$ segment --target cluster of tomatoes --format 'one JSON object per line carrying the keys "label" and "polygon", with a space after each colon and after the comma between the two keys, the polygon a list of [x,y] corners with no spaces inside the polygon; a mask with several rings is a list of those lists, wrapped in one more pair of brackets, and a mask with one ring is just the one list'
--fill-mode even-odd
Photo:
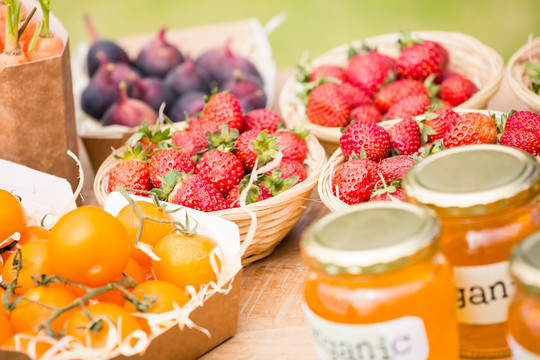
{"label": "cluster of tomatoes", "polygon": [[[40,225],[30,225],[24,208],[18,198],[6,191],[0,189],[0,252],[2,256],[0,293],[2,301],[0,305],[0,349],[15,348],[15,334],[24,341],[18,348],[28,346],[28,338],[41,332],[54,337],[70,336],[80,346],[96,348],[105,347],[111,326],[120,326],[117,330],[123,340],[137,330],[147,333],[151,332],[146,319],[136,314],[141,312],[160,313],[171,311],[186,304],[191,299],[186,287],[193,286],[197,291],[203,286],[216,281],[216,263],[219,268],[219,259],[213,260],[217,243],[205,235],[181,232],[172,215],[153,203],[144,201],[130,202],[115,217],[99,207],[83,206],[64,214],[49,231]],[[156,256],[150,256],[135,246],[141,220],[143,224],[138,241],[146,244]],[[37,344],[38,357],[50,348],[50,343]]]}

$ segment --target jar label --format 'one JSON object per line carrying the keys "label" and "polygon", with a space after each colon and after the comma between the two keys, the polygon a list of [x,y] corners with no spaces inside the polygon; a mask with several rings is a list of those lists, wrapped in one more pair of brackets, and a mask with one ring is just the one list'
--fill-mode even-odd
{"label": "jar label", "polygon": [[454,267],[454,278],[457,290],[457,318],[460,323],[473,324],[479,324],[483,325],[488,324],[502,323],[507,321],[507,313],[510,302],[515,290],[515,284],[509,273],[509,263],[507,261],[487,265],[462,267],[460,266]]}
{"label": "jar label", "polygon": [[527,350],[517,343],[515,339],[512,338],[514,337],[509,336],[508,339],[508,344],[511,350],[512,358],[514,360],[540,360],[540,356],[533,353]]}
{"label": "jar label", "polygon": [[350,324],[336,323],[322,318],[315,314],[304,304],[304,312],[306,320],[314,336],[315,346],[320,360],[335,360],[342,359],[359,360],[363,359],[378,360],[426,360],[429,355],[429,345],[424,324],[420,317],[408,316],[384,322],[369,324]]}

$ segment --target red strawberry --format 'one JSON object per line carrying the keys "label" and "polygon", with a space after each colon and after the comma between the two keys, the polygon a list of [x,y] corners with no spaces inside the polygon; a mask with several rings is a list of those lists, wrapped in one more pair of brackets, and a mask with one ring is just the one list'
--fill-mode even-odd
{"label": "red strawberry", "polygon": [[395,187],[390,187],[386,188],[382,187],[375,190],[372,195],[369,199],[368,202],[377,201],[404,201],[404,197],[401,188]]}
{"label": "red strawberry", "polygon": [[219,122],[201,122],[198,118],[194,118],[190,120],[189,121],[188,126],[186,130],[186,131],[195,132],[202,132],[202,134],[207,134],[205,133],[210,132],[212,133],[219,130],[221,127],[221,123]]}
{"label": "red strawberry", "polygon": [[253,168],[258,157],[259,157],[258,164],[257,163],[258,168],[267,163],[277,156],[277,152],[282,148],[277,146],[278,139],[275,137],[267,133],[267,130],[260,131],[255,129],[241,133],[236,142],[236,148],[235,153],[242,163],[243,166],[246,171],[251,171]]}
{"label": "red strawberry", "polygon": [[431,129],[428,135],[428,141],[431,142],[435,141],[435,140],[444,138],[445,134],[449,131],[454,123],[460,118],[459,114],[451,109],[445,108],[441,108],[433,111],[429,111],[426,115],[424,124]]}
{"label": "red strawberry", "polygon": [[155,126],[153,130],[149,129],[146,123],[142,123],[139,127],[137,131],[127,140],[127,144],[132,147],[136,145],[136,143],[140,143],[144,149],[151,147],[149,154],[151,154],[158,148],[158,144],[171,138],[170,129],[168,128],[161,130],[159,126]]}
{"label": "red strawberry", "polygon": [[270,132],[274,132],[277,131],[280,123],[284,124],[284,120],[277,114],[269,110],[265,109],[257,109],[249,112],[245,115],[244,120],[245,126],[245,130],[257,129],[260,131],[266,129]]}
{"label": "red strawberry", "polygon": [[374,105],[364,105],[355,108],[351,110],[350,117],[355,120],[362,120],[371,122],[376,123],[382,121],[382,116],[378,108]]}
{"label": "red strawberry", "polygon": [[161,183],[161,177],[171,170],[182,171],[186,173],[190,172],[195,168],[195,164],[188,153],[178,148],[168,148],[159,150],[152,156],[149,162],[150,179],[154,187],[160,187]]}
{"label": "red strawberry", "polygon": [[436,77],[442,73],[444,66],[444,62],[443,55],[430,44],[413,40],[410,35],[405,33],[403,39],[400,39],[400,43],[402,50],[397,62],[397,71],[399,78],[415,79],[423,82],[427,78],[432,74]]}
{"label": "red strawberry", "polygon": [[514,130],[522,131],[523,130],[527,130],[533,132],[540,139],[540,115],[529,111],[518,111],[510,115],[505,122],[504,128],[504,132]]}
{"label": "red strawberry", "polygon": [[446,67],[450,62],[450,55],[448,51],[445,46],[440,43],[436,41],[428,40],[423,40],[424,44],[431,47],[440,54],[442,61],[442,66],[444,70]]}
{"label": "red strawberry", "polygon": [[443,139],[444,146],[448,148],[465,145],[478,144],[494,144],[497,140],[497,129],[493,120],[489,116],[479,113],[473,113],[463,113],[455,123]]}
{"label": "red strawberry", "polygon": [[244,172],[241,161],[239,160],[237,156],[230,152],[214,149],[204,153],[196,164],[195,173],[200,175],[206,180],[224,196],[226,196],[230,189],[239,183],[244,176]]}
{"label": "red strawberry", "polygon": [[222,210],[228,208],[227,202],[223,195],[201,176],[197,174],[188,174],[174,170],[172,170],[163,176],[162,184],[160,189],[152,189],[161,199],[176,204],[188,207],[197,210],[207,212]]}
{"label": "red strawberry", "polygon": [[389,109],[386,115],[386,120],[401,118],[405,118],[411,116],[416,116],[425,113],[427,107],[431,105],[431,101],[428,95],[422,94],[415,94],[417,95],[412,95],[402,98],[394,103]]}
{"label": "red strawberry", "polygon": [[207,122],[220,124],[225,122],[231,130],[233,128],[241,132],[243,128],[243,115],[240,103],[234,95],[224,92],[212,94],[205,106],[199,117],[200,123],[205,123]]}
{"label": "red strawberry", "polygon": [[282,147],[283,159],[289,159],[297,161],[303,163],[306,158],[307,152],[307,145],[304,139],[307,136],[308,132],[301,133],[297,133],[292,131],[282,130],[284,131],[278,131],[272,134],[275,137],[279,139],[277,143],[278,146]]}
{"label": "red strawberry", "polygon": [[112,170],[109,175],[108,184],[108,191],[110,192],[115,191],[117,185],[127,188],[132,189],[149,191],[152,187],[148,165],[144,160],[150,150],[150,146],[144,150],[141,144],[137,144],[133,147],[127,146],[123,156],[115,155],[116,158],[121,160]]}
{"label": "red strawberry", "polygon": [[399,79],[385,86],[375,94],[375,104],[383,113],[388,111],[392,104],[405,97],[415,94],[421,94],[429,96],[428,92],[424,84],[418,80],[410,79]]}
{"label": "red strawberry", "polygon": [[391,147],[397,150],[402,155],[411,155],[417,152],[421,145],[421,135],[420,128],[417,122],[410,118],[406,118],[392,126],[387,130],[390,135],[391,141]]}
{"label": "red strawberry", "polygon": [[276,168],[282,170],[279,176],[283,179],[287,179],[293,176],[298,176],[297,184],[303,181],[307,178],[307,172],[302,163],[294,160],[286,159],[282,159],[279,165],[269,172],[271,175]]}
{"label": "red strawberry", "polygon": [[416,163],[410,156],[400,155],[382,159],[377,165],[376,171],[381,174],[381,175],[388,184],[395,180],[399,178],[403,178],[406,171]]}
{"label": "red strawberry", "polygon": [[198,152],[207,148],[207,138],[202,130],[195,130],[191,131],[181,130],[176,130],[172,135],[171,141],[176,147],[180,148],[190,156],[194,156]]}
{"label": "red strawberry", "polygon": [[537,155],[540,154],[540,138],[533,132],[525,129],[519,130],[511,129],[505,130],[500,139],[500,144],[502,145],[511,146],[525,151],[531,154]]}
{"label": "red strawberry", "polygon": [[380,87],[389,79],[392,77],[393,73],[387,57],[375,51],[370,51],[368,52],[355,55],[349,59],[345,72],[348,82],[366,92],[369,96],[373,96],[378,89]]}
{"label": "red strawberry", "polygon": [[467,78],[463,76],[459,75],[455,75],[445,79],[441,84],[438,94],[438,97],[443,100],[447,101],[450,105],[455,106],[461,104],[473,96],[478,90],[477,86],[473,82]]}
{"label": "red strawberry", "polygon": [[306,112],[306,117],[311,123],[328,127],[339,127],[346,126],[349,120],[349,115],[351,107],[347,99],[343,97],[338,90],[339,86],[336,84],[330,83],[326,83],[316,87],[310,92],[307,103]]}
{"label": "red strawberry", "polygon": [[338,86],[338,91],[349,103],[352,109],[353,108],[364,105],[368,105],[373,103],[373,101],[369,95],[368,95],[362,90],[354,86],[349,83],[343,83]]}
{"label": "red strawberry", "polygon": [[375,161],[378,161],[388,156],[390,149],[390,136],[385,129],[371,122],[359,120],[345,128],[340,138],[340,145],[343,155],[347,159],[354,153],[361,156],[362,150],[364,150],[368,159]]}
{"label": "red strawberry", "polygon": [[376,172],[376,162],[365,158],[356,158],[346,162],[334,172],[332,182],[332,193],[341,200],[350,205],[365,201],[370,198],[371,191],[375,186],[378,180]]}
{"label": "red strawberry", "polygon": [[[272,197],[272,195],[268,189],[264,185],[258,184],[253,184],[248,193],[246,199],[246,205],[264,200]],[[239,198],[241,189],[243,190],[247,184],[247,181],[243,181],[238,185],[233,187],[229,192],[227,196],[226,200],[230,208],[235,208],[240,207],[240,203]]]}
{"label": "red strawberry", "polygon": [[333,65],[322,65],[315,67],[312,71],[310,75],[310,81],[313,82],[326,79],[331,78],[344,82],[346,81],[346,77],[343,68],[339,66]]}

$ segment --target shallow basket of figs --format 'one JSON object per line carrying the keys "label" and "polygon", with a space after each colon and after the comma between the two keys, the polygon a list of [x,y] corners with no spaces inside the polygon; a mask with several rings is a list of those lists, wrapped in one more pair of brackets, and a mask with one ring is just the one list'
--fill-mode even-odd
{"label": "shallow basket of figs", "polygon": [[[540,94],[538,93],[540,85],[540,37],[530,41],[525,44],[513,54],[508,62],[506,69],[506,75],[512,91],[533,111],[540,112]],[[532,90],[534,81],[536,89],[536,92]]]}
{"label": "shallow basket of figs", "polygon": [[[263,258],[269,255],[298,221],[307,205],[311,193],[317,183],[326,161],[326,157],[324,149],[316,138],[312,135],[308,135],[305,140],[307,145],[306,159],[303,164],[307,172],[307,178],[284,192],[273,197],[247,205],[247,209],[254,213],[256,220],[256,227],[254,235],[242,256],[242,264],[246,265]],[[239,228],[241,242],[243,246],[253,221],[250,214],[241,207],[210,212],[212,214],[234,222]],[[110,172],[119,161],[111,154],[102,164],[96,174],[94,182],[94,192],[99,203],[104,204],[108,194],[108,180]],[[120,154],[123,149],[117,149]]]}
{"label": "shallow basket of figs", "polygon": [[[484,109],[489,101],[500,88],[504,73],[504,62],[501,56],[494,50],[475,38],[465,34],[452,32],[438,31],[416,31],[411,33],[414,39],[428,40],[440,43],[448,51],[449,57],[448,70],[464,76],[473,82],[479,89],[470,98],[456,107],[468,109]],[[339,147],[340,127],[328,127],[310,123],[306,118],[306,106],[303,99],[298,95],[305,91],[305,86],[299,79],[299,74],[294,74],[286,82],[280,94],[279,104],[282,115],[287,122],[287,126],[296,127],[302,122],[319,140],[330,156]],[[311,60],[305,67],[308,72],[321,65],[334,65],[345,67],[348,61],[350,49],[361,49],[364,44],[384,55],[397,59],[400,53],[398,40],[402,37],[402,33],[391,33],[354,41],[348,44],[343,44]]]}

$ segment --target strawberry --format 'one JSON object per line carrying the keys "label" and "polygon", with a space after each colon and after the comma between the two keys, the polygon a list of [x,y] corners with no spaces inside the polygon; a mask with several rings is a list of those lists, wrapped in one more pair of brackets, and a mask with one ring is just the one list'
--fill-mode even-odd
{"label": "strawberry", "polygon": [[459,114],[451,109],[445,108],[442,108],[431,111],[427,111],[424,122],[424,130],[427,126],[431,129],[427,135],[427,139],[430,143],[438,139],[442,139],[452,126],[459,118]]}
{"label": "strawberry", "polygon": [[396,149],[400,155],[411,155],[417,152],[421,145],[421,135],[420,128],[417,122],[409,117],[397,123],[392,126],[387,130],[391,139],[391,148]]}
{"label": "strawberry", "polygon": [[368,95],[362,90],[354,86],[349,83],[343,83],[338,86],[338,91],[349,103],[351,108],[353,108],[364,105],[368,105],[373,103],[373,101],[369,95]]}
{"label": "strawberry", "polygon": [[205,133],[210,132],[212,133],[219,130],[221,127],[221,123],[219,122],[201,122],[199,118],[194,118],[190,120],[189,119],[188,126],[185,131],[194,132],[202,132],[202,134],[207,134]]}
{"label": "strawberry", "polygon": [[243,127],[243,115],[240,103],[234,95],[226,92],[219,92],[212,95],[211,96],[206,104],[199,117],[200,123],[207,123],[207,122],[220,124],[224,122],[228,125],[229,128],[234,128],[241,132]]}
{"label": "strawberry", "polygon": [[378,89],[387,81],[392,78],[393,72],[388,60],[385,56],[376,51],[368,51],[370,52],[357,54],[349,59],[345,72],[348,82],[366,92],[369,96],[373,96]]}
{"label": "strawberry", "polygon": [[167,148],[165,149],[161,149],[154,153],[149,162],[150,179],[154,187],[160,187],[161,183],[161,177],[171,170],[182,171],[186,173],[190,172],[195,168],[195,164],[188,153],[178,148]]}
{"label": "strawberry", "polygon": [[244,170],[241,162],[236,155],[231,152],[224,151],[217,149],[207,151],[203,154],[197,163],[195,168],[195,172],[206,180],[224,196],[226,196],[230,189],[239,183],[244,176]]}
{"label": "strawberry", "polygon": [[517,148],[525,151],[531,154],[537,155],[540,154],[540,139],[534,132],[527,130],[523,129],[521,130],[509,129],[505,130],[500,139],[500,144]]}
{"label": "strawberry", "polygon": [[[248,192],[246,199],[246,205],[264,200],[272,197],[272,195],[268,189],[263,185],[254,183]],[[230,208],[235,208],[240,207],[240,191],[243,191],[247,185],[249,177],[249,173],[245,178],[239,185],[233,187],[229,192],[227,196],[226,200]]]}
{"label": "strawberry", "polygon": [[136,145],[136,143],[140,143],[145,150],[149,145],[151,148],[148,154],[152,154],[158,147],[160,143],[167,140],[171,138],[170,129],[168,128],[161,130],[159,126],[155,126],[153,130],[149,129],[146,123],[142,123],[139,127],[137,131],[127,140],[127,144],[132,147]]}
{"label": "strawberry", "polygon": [[439,98],[448,102],[451,106],[456,106],[464,102],[473,96],[478,90],[477,86],[473,82],[467,78],[463,76],[457,74],[447,78],[441,83],[438,95]]}
{"label": "strawberry", "polygon": [[364,105],[355,108],[351,110],[350,117],[354,120],[362,120],[371,122],[376,123],[382,121],[382,116],[378,108],[374,105]]}
{"label": "strawberry", "polygon": [[405,97],[415,94],[424,94],[429,97],[428,92],[424,84],[418,80],[410,79],[399,79],[381,88],[375,95],[375,104],[383,113],[388,111],[392,104]]}
{"label": "strawberry", "polygon": [[334,172],[332,180],[332,193],[341,200],[350,205],[366,201],[370,196],[370,192],[376,185],[378,178],[376,172],[376,162],[365,158],[356,158],[346,162]]}
{"label": "strawberry", "polygon": [[266,129],[270,132],[274,132],[278,130],[279,124],[284,124],[284,120],[277,114],[269,110],[262,108],[264,109],[259,109],[253,110],[245,114],[244,119],[245,131],[253,129],[257,129],[260,131]]}
{"label": "strawberry", "polygon": [[422,94],[416,94],[402,98],[394,103],[389,109],[386,115],[386,120],[409,117],[410,116],[415,116],[423,114],[426,110],[427,107],[431,105],[431,101],[428,95]]}
{"label": "strawberry", "polygon": [[313,69],[310,75],[310,81],[313,82],[327,79],[332,78],[344,82],[346,81],[346,77],[343,68],[339,66],[333,65],[319,65]]}
{"label": "strawberry", "polygon": [[446,47],[440,43],[436,41],[428,40],[423,40],[424,44],[431,47],[437,52],[439,53],[442,60],[442,66],[444,70],[446,67],[450,62],[450,55]]}
{"label": "strawberry", "polygon": [[459,119],[457,120],[443,139],[444,146],[448,148],[465,145],[476,144],[494,144],[497,140],[497,129],[493,119],[486,115],[472,112],[461,114]]}
{"label": "strawberry", "polygon": [[391,185],[392,186],[380,187],[373,192],[368,201],[370,202],[377,201],[404,201],[404,196],[402,192],[402,189]]}
{"label": "strawberry", "polygon": [[304,181],[307,177],[307,172],[302,163],[294,160],[286,159],[282,159],[279,165],[278,165],[273,169],[269,172],[271,176],[277,168],[280,170],[279,178],[286,179],[295,176],[299,177],[297,183]]}
{"label": "strawberry", "polygon": [[340,138],[340,147],[345,158],[347,159],[354,153],[360,155],[363,149],[368,159],[375,161],[379,161],[389,155],[391,141],[389,133],[383,128],[369,121],[358,120],[345,128]]}
{"label": "strawberry", "polygon": [[390,183],[395,180],[403,177],[406,171],[416,163],[412,157],[404,155],[400,155],[382,159],[377,165],[376,171],[380,174],[387,183]]}
{"label": "strawberry", "polygon": [[304,139],[308,135],[309,131],[301,132],[301,133],[283,129],[271,134],[275,137],[279,139],[277,143],[278,146],[282,147],[283,159],[289,159],[297,161],[303,163],[306,158],[307,152],[307,145]]}
{"label": "strawberry", "polygon": [[131,189],[149,191],[152,187],[150,180],[150,175],[147,162],[144,160],[150,151],[151,147],[144,149],[140,143],[138,143],[133,147],[127,146],[122,157],[116,153],[114,156],[121,161],[113,167],[110,173],[108,181],[108,191],[110,192],[115,191],[117,185]]}
{"label": "strawberry", "polygon": [[[305,175],[305,169],[303,174],[301,168],[298,168],[294,165],[288,169],[287,167],[292,164],[279,164],[284,167],[284,171],[281,167],[276,167],[269,172],[264,175],[261,179],[262,183],[262,187],[266,188],[272,196],[276,196],[284,192],[288,189],[294,186],[300,182],[300,176]],[[293,175],[294,172],[298,172],[300,174]],[[297,162],[293,162],[297,164]]]}
{"label": "strawberry", "polygon": [[519,111],[510,114],[510,116],[506,119],[504,127],[504,132],[514,130],[522,131],[523,130],[527,130],[533,132],[540,139],[540,115],[529,111]]}
{"label": "strawberry", "polygon": [[207,138],[202,130],[197,130],[190,131],[182,130],[178,130],[172,133],[171,141],[176,147],[180,148],[190,156],[193,156],[197,154],[197,152],[201,151],[207,148]]}
{"label": "strawberry", "polygon": [[254,129],[242,133],[237,139],[235,153],[242,163],[245,170],[251,172],[258,158],[257,168],[259,168],[273,159],[282,148],[276,144],[280,140],[271,135],[265,130],[261,131]]}
{"label": "strawberry", "polygon": [[351,107],[349,102],[338,90],[339,86],[337,84],[329,83],[324,83],[311,91],[308,97],[306,109],[306,117],[311,123],[328,127],[339,127],[346,126],[349,120],[349,115]]}
{"label": "strawberry", "polygon": [[426,79],[432,74],[436,77],[442,73],[444,66],[444,55],[434,48],[432,44],[427,44],[420,40],[413,40],[410,33],[404,33],[403,38],[399,40],[401,48],[401,52],[397,62],[397,73],[399,78],[406,79],[415,79],[423,82]]}
{"label": "strawberry", "polygon": [[187,174],[181,171],[172,170],[163,175],[161,187],[151,190],[156,193],[161,200],[165,200],[172,203],[188,207],[197,210],[207,212],[221,210],[228,208],[228,205],[223,195],[201,176],[197,174]]}

